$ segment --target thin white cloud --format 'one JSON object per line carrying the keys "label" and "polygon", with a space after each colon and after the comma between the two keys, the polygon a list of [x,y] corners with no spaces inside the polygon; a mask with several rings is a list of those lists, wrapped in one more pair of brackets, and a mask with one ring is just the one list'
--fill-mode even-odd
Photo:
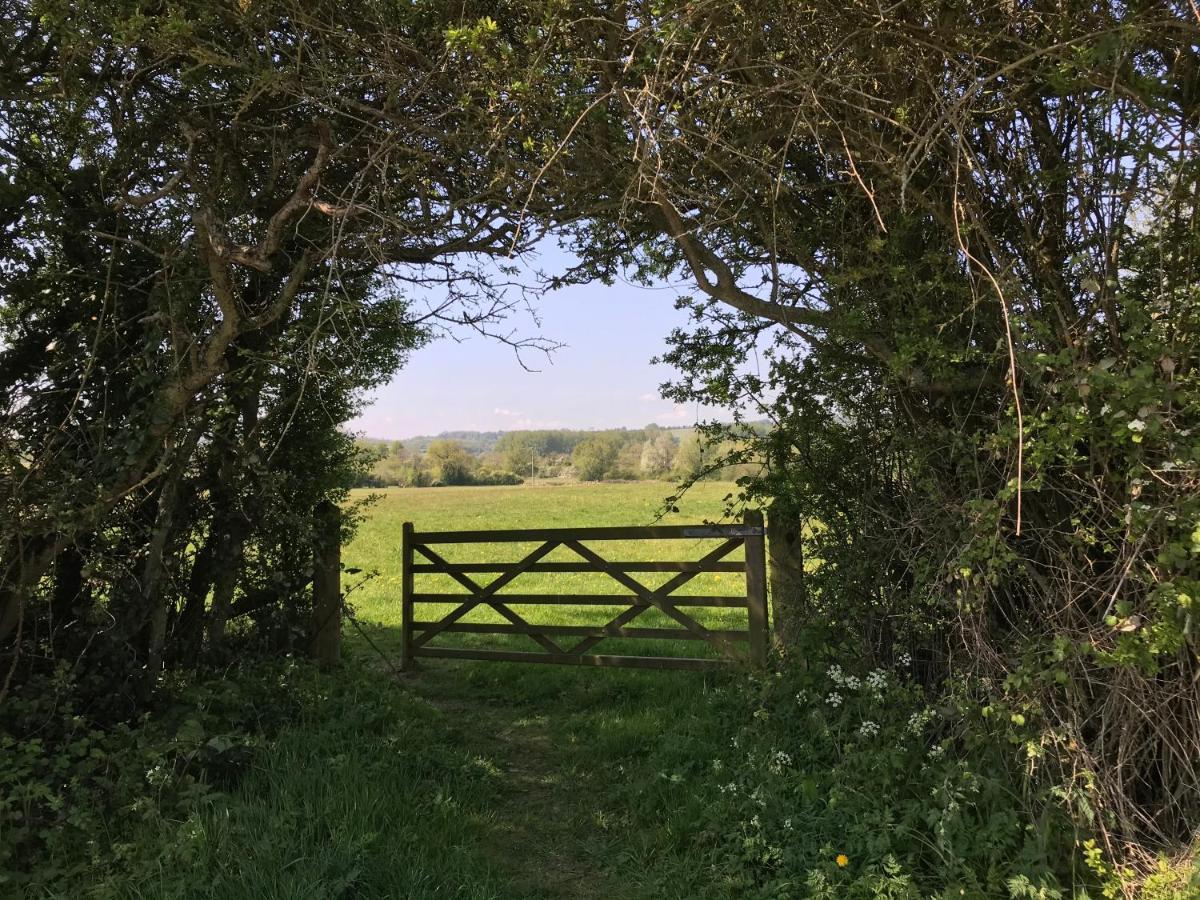
{"label": "thin white cloud", "polygon": [[521,413],[507,409],[508,408],[495,407],[492,414],[508,417],[516,417],[521,415]]}
{"label": "thin white cloud", "polygon": [[681,405],[675,405],[672,409],[655,412],[652,417],[656,421],[682,421],[692,419],[692,412],[689,407]]}

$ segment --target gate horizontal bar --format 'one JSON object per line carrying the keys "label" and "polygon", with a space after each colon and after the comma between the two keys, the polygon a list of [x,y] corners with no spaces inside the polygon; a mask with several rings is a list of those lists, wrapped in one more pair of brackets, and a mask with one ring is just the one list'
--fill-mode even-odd
{"label": "gate horizontal bar", "polygon": [[[722,561],[706,563],[692,562],[649,562],[628,561],[608,563],[607,568],[628,572],[745,572],[744,561]],[[589,561],[540,562],[524,567],[523,572],[556,572],[561,573],[604,572],[604,569]],[[500,562],[460,563],[450,561],[448,566],[459,573],[484,572],[502,573],[514,570],[521,562]],[[410,567],[413,573],[446,573],[444,567],[431,563],[415,563]]]}
{"label": "gate horizontal bar", "polygon": [[[682,640],[706,640],[703,636],[684,629],[640,627],[542,625],[538,624],[520,625],[497,623],[470,623],[456,622],[440,629],[445,632],[522,635],[535,634],[574,636]],[[745,630],[724,630],[710,629],[708,634],[732,640],[749,640],[749,632]],[[438,625],[433,621],[414,621],[411,626],[415,630],[421,631]]]}
{"label": "gate horizontal bar", "polygon": [[[540,605],[622,606],[650,606],[635,595],[583,594],[575,595],[497,593],[494,598],[507,604]],[[669,594],[670,605],[688,607],[746,608],[748,601],[746,596],[704,595],[684,595]],[[459,604],[469,599],[472,595],[461,593],[413,593],[411,600],[416,603]]]}
{"label": "gate horizontal bar", "polygon": [[414,650],[415,657],[544,663],[551,664],[624,668],[707,670],[726,669],[738,664],[735,660],[680,657],[655,657],[633,656],[557,654],[521,651],[473,650],[424,646]]}
{"label": "gate horizontal bar", "polygon": [[533,529],[474,530],[425,532],[414,532],[413,539],[419,543],[482,543],[559,540],[620,540],[643,539],[718,538],[744,537],[764,534],[764,528],[741,525],[716,525],[694,526],[649,526]]}

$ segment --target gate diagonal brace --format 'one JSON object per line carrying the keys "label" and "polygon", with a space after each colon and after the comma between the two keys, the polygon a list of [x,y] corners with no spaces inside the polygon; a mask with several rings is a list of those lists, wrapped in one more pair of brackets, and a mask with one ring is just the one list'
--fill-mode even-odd
{"label": "gate diagonal brace", "polygon": [[[740,658],[743,654],[724,638],[711,632],[691,617],[681,612],[668,599],[669,594],[699,574],[699,571],[681,573],[653,591],[635,579],[612,567],[608,561],[578,541],[566,540],[563,544],[634,593],[647,605],[632,606],[610,621],[605,627],[622,627],[632,621],[653,606],[692,632],[722,651],[727,657]],[[698,561],[702,564],[716,561],[727,555],[743,543],[742,538],[734,538],[721,545]],[[573,654],[581,654],[605,638],[589,636],[568,651]]]}
{"label": "gate diagonal brace", "polygon": [[563,653],[562,648],[494,596],[498,591],[559,546],[559,541],[548,541],[525,557],[512,569],[500,575],[485,587],[480,585],[468,576],[454,568],[452,564],[424,545],[418,544],[413,547],[441,570],[472,592],[471,597],[464,599],[463,603],[413,640],[414,647],[421,647],[482,603],[489,605],[512,624],[529,629],[528,636],[550,653]]}

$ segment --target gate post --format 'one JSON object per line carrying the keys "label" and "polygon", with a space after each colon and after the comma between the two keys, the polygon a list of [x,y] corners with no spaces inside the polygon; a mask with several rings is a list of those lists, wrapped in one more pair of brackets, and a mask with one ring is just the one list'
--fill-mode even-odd
{"label": "gate post", "polygon": [[414,579],[412,568],[414,559],[413,539],[414,525],[410,522],[404,522],[402,526],[402,550],[401,603],[402,625],[401,671],[410,671],[414,668],[413,651],[413,601]]}
{"label": "gate post", "polygon": [[311,653],[322,667],[336,665],[340,659],[342,604],[341,583],[341,518],[339,508],[331,502],[323,501],[314,511],[312,634]]}
{"label": "gate post", "polygon": [[778,646],[785,652],[793,647],[806,609],[806,589],[802,535],[804,524],[803,517],[791,506],[776,500],[768,509],[768,522],[770,530],[769,553],[769,579],[775,637]]}
{"label": "gate post", "polygon": [[765,548],[765,539],[762,513],[758,510],[745,510],[744,523],[750,533],[745,538],[746,588],[748,604],[749,653],[751,665],[760,668],[765,667],[767,662],[768,630]]}

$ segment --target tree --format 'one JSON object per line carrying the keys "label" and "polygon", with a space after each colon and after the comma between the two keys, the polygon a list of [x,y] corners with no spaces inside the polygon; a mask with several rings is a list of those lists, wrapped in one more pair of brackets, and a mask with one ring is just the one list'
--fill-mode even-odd
{"label": "tree", "polygon": [[[62,658],[84,671],[90,658],[107,660],[91,684],[113,702],[141,703],[165,666],[224,659],[227,621],[256,615],[264,635],[302,635],[292,624],[303,618],[310,515],[322,501],[340,498],[359,462],[338,426],[354,414],[363,392],[385,377],[438,326],[472,328],[514,342],[493,327],[513,303],[487,258],[522,253],[544,226],[541,202],[518,193],[530,152],[489,89],[465,60],[491,32],[463,24],[457,10],[407,9],[368,0],[353,5],[265,0],[244,7],[191,0],[168,8],[84,2],[54,9],[17,2],[0,21],[6,47],[0,137],[0,261],[6,278],[0,328],[0,639],[6,664],[0,694]],[[444,298],[413,309],[406,293]]]}
{"label": "tree", "polygon": [[703,438],[697,431],[690,431],[681,440],[673,460],[673,470],[676,477],[686,480],[702,479],[710,462]]}
{"label": "tree", "polygon": [[[1200,562],[1177,551],[1190,544],[1198,497],[1194,480],[1143,476],[1194,459],[1197,428],[1196,195],[1200,57],[1190,5],[940,3],[890,12],[855,4],[763,5],[732,18],[703,4],[667,2],[645,17],[599,3],[583,28],[558,30],[560,54],[597,61],[571,75],[595,101],[543,181],[623,201],[619,214],[580,215],[575,251],[597,278],[631,266],[635,277],[685,277],[694,287],[692,326],[677,331],[666,359],[680,374],[668,397],[773,420],[767,435],[736,421],[707,435],[768,462],[763,477],[747,476],[746,491],[822,522],[809,557],[823,560],[803,614],[814,628],[835,628],[848,656],[886,663],[901,646],[919,650],[927,686],[966,685],[1022,723],[1036,715],[1053,748],[1039,749],[1038,786],[1095,772],[1107,845],[1184,846],[1200,808],[1200,762],[1185,749],[1200,744],[1196,633],[1163,596],[1200,589]],[[680,451],[682,470],[698,472],[699,450],[690,440]],[[754,353],[764,364],[750,374],[743,363]]]}
{"label": "tree", "polygon": [[426,464],[435,480],[447,485],[462,485],[469,484],[475,467],[475,460],[457,440],[438,439],[431,442],[425,454]]}
{"label": "tree", "polygon": [[501,453],[504,467],[508,470],[519,475],[531,476],[539,455],[534,436],[528,432],[508,432],[501,437],[497,444],[497,450]]}
{"label": "tree", "polygon": [[579,478],[585,481],[597,481],[609,476],[617,461],[620,450],[620,442],[612,435],[594,435],[586,438],[577,445],[572,453],[572,463]]}
{"label": "tree", "polygon": [[640,460],[640,470],[643,475],[650,477],[659,477],[671,471],[674,465],[677,448],[677,441],[670,433],[659,430],[658,433],[648,438],[643,445]]}

